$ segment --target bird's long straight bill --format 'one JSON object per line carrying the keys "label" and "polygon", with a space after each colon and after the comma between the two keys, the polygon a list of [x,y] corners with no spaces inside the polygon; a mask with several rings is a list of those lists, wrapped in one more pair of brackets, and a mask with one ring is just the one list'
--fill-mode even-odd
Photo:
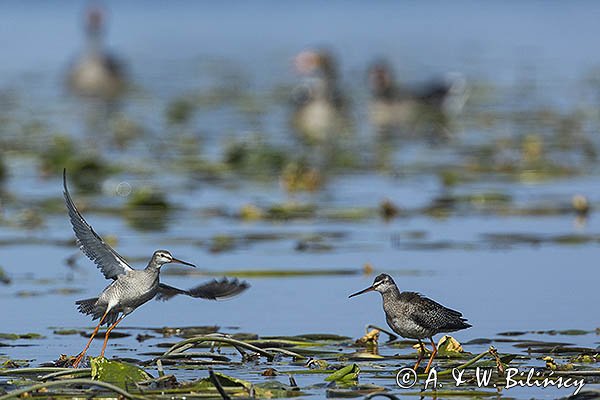
{"label": "bird's long straight bill", "polygon": [[366,293],[375,290],[373,286],[372,286],[365,289],[350,295],[349,298]]}
{"label": "bird's long straight bill", "polygon": [[189,266],[196,268],[196,266],[194,264],[190,263],[174,258],[173,257],[171,263],[177,263]]}

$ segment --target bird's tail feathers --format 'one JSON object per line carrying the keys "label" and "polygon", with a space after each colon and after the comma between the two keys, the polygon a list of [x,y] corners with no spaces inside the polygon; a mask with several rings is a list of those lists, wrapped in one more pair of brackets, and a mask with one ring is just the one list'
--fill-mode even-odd
{"label": "bird's tail feathers", "polygon": [[468,323],[466,319],[462,318],[459,318],[447,324],[445,328],[447,332],[451,332],[464,329],[470,328],[472,325]]}
{"label": "bird's tail feathers", "polygon": [[76,305],[78,306],[78,311],[84,314],[89,315],[94,315],[95,319],[96,319],[95,315],[99,307],[96,306],[98,299],[99,298],[92,298],[88,299],[85,299],[76,301]]}
{"label": "bird's tail feathers", "polygon": [[[78,306],[78,311],[86,315],[91,315],[93,320],[97,320],[103,316],[106,311],[106,307],[97,304],[98,298],[90,298],[76,301],[76,305]],[[104,318],[103,325],[112,325],[117,319],[120,313],[112,311]]]}

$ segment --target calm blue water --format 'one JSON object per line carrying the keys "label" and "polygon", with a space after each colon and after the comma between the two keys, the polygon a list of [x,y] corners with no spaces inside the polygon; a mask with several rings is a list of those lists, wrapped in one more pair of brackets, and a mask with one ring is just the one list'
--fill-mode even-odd
{"label": "calm blue water", "polygon": [[[581,105],[589,92],[583,78],[600,65],[598,48],[600,4],[595,2],[512,2],[508,3],[452,2],[403,3],[319,2],[285,3],[273,1],[242,3],[108,1],[108,47],[126,60],[137,91],[124,101],[123,113],[147,129],[149,143],[169,143],[163,108],[174,98],[228,83],[232,76],[242,82],[246,91],[265,97],[279,86],[296,83],[291,63],[293,55],[308,47],[322,44],[334,50],[341,63],[344,86],[354,97],[361,137],[370,137],[364,120],[366,92],[365,72],[369,62],[382,55],[391,60],[403,81],[415,83],[452,71],[462,72],[469,78],[514,93],[523,82],[535,83],[534,102],[567,111]],[[97,204],[122,205],[123,199],[111,193],[110,186],[127,179],[135,186],[149,183],[169,191],[169,198],[182,208],[171,217],[166,231],[153,233],[135,231],[120,217],[94,213],[84,214],[100,234],[118,236],[117,250],[126,257],[146,258],[157,248],[168,247],[176,256],[214,272],[253,269],[360,269],[366,262],[393,275],[402,289],[419,291],[464,313],[474,327],[455,335],[460,342],[512,330],[593,329],[599,326],[594,306],[600,302],[597,243],[569,246],[550,244],[494,248],[483,236],[490,233],[565,234],[600,234],[598,215],[593,213],[583,228],[570,215],[542,217],[507,217],[477,214],[436,219],[420,215],[386,222],[374,217],[363,221],[334,222],[320,219],[282,223],[242,222],[236,219],[205,216],[200,210],[220,206],[233,213],[246,203],[270,205],[290,199],[276,182],[261,184],[239,180],[229,185],[192,182],[158,166],[138,177],[112,176],[103,195],[91,200]],[[249,279],[252,289],[237,299],[214,303],[178,298],[166,303],[151,302],[127,318],[123,325],[148,327],[214,325],[271,336],[325,331],[359,337],[368,323],[386,326],[379,298],[376,294],[348,300],[346,295],[369,285],[373,276],[348,276]],[[82,45],[79,20],[85,4],[11,1],[0,5],[0,91],[14,94],[16,119],[42,121],[49,131],[66,133],[85,142],[84,111],[80,102],[66,96],[61,84],[62,74]],[[2,246],[0,263],[15,282],[0,288],[3,332],[37,332],[50,336],[33,347],[0,349],[0,353],[39,363],[78,352],[84,338],[54,337],[48,327],[88,327],[91,322],[75,311],[74,300],[94,296],[107,284],[91,263],[81,257],[74,272],[65,266],[65,259],[78,251],[75,247],[35,244]],[[423,207],[442,192],[437,176],[427,173],[396,177],[368,172],[336,176],[321,193],[302,197],[325,207],[375,207],[386,197],[407,209]],[[209,157],[220,153],[224,140],[258,131],[275,141],[289,142],[284,105],[274,102],[254,121],[234,106],[200,111],[185,129],[202,135],[202,152]],[[573,194],[584,193],[592,204],[600,202],[597,165],[591,164],[588,173],[575,179],[559,179],[537,184],[508,182],[496,179],[460,186],[458,192],[508,191],[518,205],[532,205],[550,201],[568,205]],[[14,153],[6,154],[10,170],[5,190],[21,200],[9,202],[3,216],[9,221],[20,211],[19,203],[61,196],[60,180],[39,178],[35,160]],[[210,241],[213,236],[271,232],[302,235],[339,231],[345,236],[331,240],[332,252],[298,252],[292,239],[252,243],[217,255],[197,243]],[[43,228],[30,231],[5,223],[0,226],[0,239],[45,238],[68,240],[73,237],[66,215],[46,215]],[[392,246],[393,236],[423,230],[426,242],[447,242],[468,244],[472,249],[419,250]],[[453,150],[417,146],[398,153],[398,163],[408,160],[428,162],[457,156]],[[150,155],[143,145],[121,152],[99,145],[105,157],[117,163],[138,164]],[[163,280],[180,288],[192,286],[206,278],[167,276]],[[598,336],[588,335],[560,339],[586,347],[598,347]],[[464,139],[502,133],[493,131],[464,131]],[[61,295],[50,290],[65,287],[81,288],[81,293]],[[18,135],[19,122],[11,121],[6,135]],[[147,351],[146,345],[123,339],[138,352]],[[44,292],[36,297],[16,297],[20,291]],[[109,352],[125,356],[129,350],[112,346]],[[558,395],[550,389],[538,397]],[[500,351],[518,351],[509,346]]]}

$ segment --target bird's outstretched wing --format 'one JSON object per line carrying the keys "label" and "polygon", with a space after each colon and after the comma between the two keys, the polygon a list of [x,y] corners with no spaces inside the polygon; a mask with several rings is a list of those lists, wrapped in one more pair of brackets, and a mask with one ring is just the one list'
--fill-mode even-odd
{"label": "bird's outstretched wing", "polygon": [[223,299],[232,297],[246,290],[250,285],[246,282],[241,282],[237,279],[228,280],[226,277],[220,280],[214,280],[188,290],[183,290],[161,283],[159,284],[159,288],[157,296],[157,300],[168,300],[177,295],[186,295],[192,297],[213,300]]}
{"label": "bird's outstretched wing", "polygon": [[127,271],[132,270],[131,266],[97,234],[78,211],[68,191],[66,180],[66,170],[63,170],[63,177],[64,194],[69,216],[76,238],[77,243],[84,254],[97,265],[107,279],[116,279],[118,275],[123,274]]}

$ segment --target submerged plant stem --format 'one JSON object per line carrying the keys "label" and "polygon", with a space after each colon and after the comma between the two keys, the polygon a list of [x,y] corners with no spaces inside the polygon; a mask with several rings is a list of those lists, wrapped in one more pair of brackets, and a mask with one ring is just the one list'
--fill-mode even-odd
{"label": "submerged plant stem", "polygon": [[190,348],[190,344],[209,341],[214,342],[219,342],[229,344],[235,348],[240,347],[257,353],[271,360],[276,356],[272,353],[242,341],[223,336],[202,335],[190,338],[177,343],[164,353],[162,357],[167,356],[173,353],[180,353],[182,347],[186,349]]}

